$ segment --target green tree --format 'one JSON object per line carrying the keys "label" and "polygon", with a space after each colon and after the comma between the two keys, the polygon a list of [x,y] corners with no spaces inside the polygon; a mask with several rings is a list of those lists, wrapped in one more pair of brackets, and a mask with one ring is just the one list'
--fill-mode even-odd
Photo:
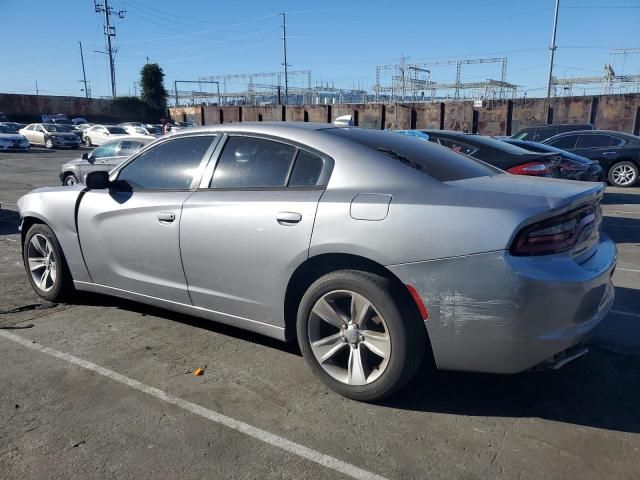
{"label": "green tree", "polygon": [[156,63],[150,63],[144,65],[141,71],[141,100],[155,110],[165,112],[167,105],[167,92],[164,86],[164,73],[161,67]]}

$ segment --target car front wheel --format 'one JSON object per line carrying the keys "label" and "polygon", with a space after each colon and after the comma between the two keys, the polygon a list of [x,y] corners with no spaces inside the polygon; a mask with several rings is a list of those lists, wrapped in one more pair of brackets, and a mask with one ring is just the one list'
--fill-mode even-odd
{"label": "car front wheel", "polygon": [[90,147],[92,146],[92,142],[89,136],[85,136],[84,138],[84,142],[85,146]]}
{"label": "car front wheel", "polygon": [[305,360],[313,371],[327,386],[346,397],[362,401],[377,401],[392,394],[407,383],[415,374],[421,363],[427,344],[425,328],[418,316],[406,303],[403,298],[388,279],[371,273],[352,270],[340,270],[323,276],[313,283],[304,295],[298,308],[297,327],[298,341]]}
{"label": "car front wheel", "polygon": [[54,146],[54,144],[51,138],[47,138],[45,141],[45,147],[48,149],[52,149]]}
{"label": "car front wheel", "polygon": [[608,180],[611,185],[622,187],[630,187],[634,185],[638,178],[638,168],[634,163],[627,161],[623,161],[615,164],[610,168],[608,175]]}
{"label": "car front wheel", "polygon": [[64,177],[63,185],[68,186],[70,186],[78,184],[79,182],[78,178],[74,175],[73,174],[69,174]]}
{"label": "car front wheel", "polygon": [[23,259],[29,282],[36,293],[41,297],[52,302],[58,302],[64,299],[73,288],[71,276],[66,264],[59,242],[51,228],[43,224],[34,224],[26,234],[23,246]]}

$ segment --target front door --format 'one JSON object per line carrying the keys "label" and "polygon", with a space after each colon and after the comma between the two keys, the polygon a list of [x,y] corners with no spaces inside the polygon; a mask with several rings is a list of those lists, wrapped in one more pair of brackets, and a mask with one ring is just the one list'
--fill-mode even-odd
{"label": "front door", "polygon": [[199,180],[213,140],[213,134],[186,137],[179,137],[162,142],[133,159],[117,172],[117,181],[113,189],[88,191],[81,200],[78,215],[78,231],[83,254],[93,283],[184,304],[191,304],[180,257],[179,233],[183,202],[194,192],[193,188]]}
{"label": "front door", "polygon": [[288,281],[297,266],[307,258],[317,205],[326,184],[330,160],[318,155],[278,141],[246,136],[231,136],[224,147],[215,169],[211,183],[206,185],[188,199],[183,206],[180,235],[183,263],[191,297],[194,305],[233,316],[284,327],[283,315],[284,299]]}

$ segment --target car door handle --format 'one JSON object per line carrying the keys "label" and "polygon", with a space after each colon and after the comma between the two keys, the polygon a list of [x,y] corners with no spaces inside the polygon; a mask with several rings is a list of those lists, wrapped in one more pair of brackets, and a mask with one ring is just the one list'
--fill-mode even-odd
{"label": "car door handle", "polygon": [[157,217],[160,222],[163,223],[170,223],[174,221],[175,219],[175,214],[171,212],[160,212]]}
{"label": "car door handle", "polygon": [[301,221],[302,217],[301,213],[293,212],[279,212],[276,216],[277,221],[282,225],[291,225],[296,224]]}
{"label": "car door handle", "polygon": [[616,155],[617,152],[613,151],[609,151],[607,152],[603,152],[602,155],[605,156],[611,156]]}

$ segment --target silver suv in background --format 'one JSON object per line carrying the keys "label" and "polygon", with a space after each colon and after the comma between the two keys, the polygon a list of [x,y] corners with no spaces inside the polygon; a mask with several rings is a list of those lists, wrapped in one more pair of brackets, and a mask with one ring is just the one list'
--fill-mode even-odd
{"label": "silver suv in background", "polygon": [[84,183],[87,173],[95,171],[109,171],[153,140],[152,138],[144,137],[132,137],[128,138],[119,138],[108,142],[104,144],[92,151],[83,153],[81,158],[70,161],[61,166],[60,179],[63,185],[74,185],[78,183]]}

